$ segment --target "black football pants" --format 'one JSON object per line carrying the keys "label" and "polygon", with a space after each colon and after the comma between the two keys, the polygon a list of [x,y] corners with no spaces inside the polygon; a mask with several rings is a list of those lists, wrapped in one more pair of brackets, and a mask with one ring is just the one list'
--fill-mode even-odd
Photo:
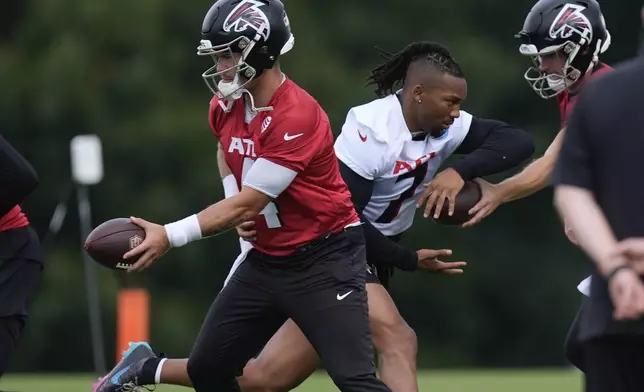
{"label": "black football pants", "polygon": [[327,371],[338,388],[344,392],[389,391],[387,387],[376,377],[365,287],[366,264],[364,239],[361,227],[354,227],[332,236],[313,248],[289,257],[274,257],[252,250],[211,306],[189,358],[188,373],[196,392],[215,391],[219,392],[240,391],[236,380],[249,359],[256,355],[270,338],[288,318],[293,319],[317,351]]}

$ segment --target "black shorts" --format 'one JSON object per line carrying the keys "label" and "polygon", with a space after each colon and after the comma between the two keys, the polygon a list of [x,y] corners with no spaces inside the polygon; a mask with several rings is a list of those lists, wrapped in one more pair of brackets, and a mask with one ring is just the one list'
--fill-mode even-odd
{"label": "black shorts", "polygon": [[297,324],[321,357],[327,371],[340,390],[369,391],[389,391],[376,377],[372,360],[373,350],[365,285],[366,265],[364,238],[361,227],[353,227],[331,236],[316,246],[294,256],[276,257],[263,254],[254,249],[250,251],[213,303],[204,322],[189,359],[187,369],[195,391],[237,391],[236,379],[249,359],[256,355],[289,317]]}
{"label": "black shorts", "polygon": [[[373,283],[382,285],[386,289],[388,289],[390,284],[390,280],[394,273],[394,267],[390,266],[385,266],[379,265],[375,263],[371,263],[367,260],[368,265],[367,268],[366,283]],[[391,236],[386,237],[392,241],[398,243],[402,237],[402,233]]]}
{"label": "black shorts", "polygon": [[43,254],[37,234],[30,226],[0,232],[0,317],[19,316],[27,316],[27,309],[28,303],[38,286],[43,268]]}

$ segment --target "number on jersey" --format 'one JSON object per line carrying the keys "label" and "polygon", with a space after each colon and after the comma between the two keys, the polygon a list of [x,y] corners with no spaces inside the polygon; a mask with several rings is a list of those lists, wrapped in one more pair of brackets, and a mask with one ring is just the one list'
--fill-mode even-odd
{"label": "number on jersey", "polygon": [[397,216],[404,201],[408,199],[414,195],[417,188],[423,181],[427,173],[428,166],[428,162],[426,162],[418,166],[413,170],[405,173],[397,177],[396,182],[397,183],[409,178],[413,178],[413,182],[410,187],[406,190],[395,200],[391,201],[380,217],[376,219],[376,223],[391,223]]}
{"label": "number on jersey", "polygon": [[[275,203],[271,202],[259,213],[264,216],[268,228],[278,228],[282,226],[279,216],[279,212]],[[251,166],[256,162],[252,158],[245,157],[244,160],[242,170],[242,182]]]}

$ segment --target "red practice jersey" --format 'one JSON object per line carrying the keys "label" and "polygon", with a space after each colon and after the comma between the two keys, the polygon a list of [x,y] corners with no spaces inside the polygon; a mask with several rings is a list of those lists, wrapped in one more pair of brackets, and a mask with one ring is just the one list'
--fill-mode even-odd
{"label": "red practice jersey", "polygon": [[[573,107],[576,100],[577,94],[572,95],[566,90],[565,90],[557,96],[557,100],[559,105],[560,114],[561,128],[564,128],[566,126],[567,118]],[[603,63],[598,63],[593,70],[591,74],[586,77],[590,78],[595,77],[613,69],[611,67]]]}
{"label": "red practice jersey", "polygon": [[351,201],[350,193],[340,174],[337,160],[334,150],[334,140],[328,117],[315,99],[289,79],[286,79],[276,92],[269,103],[273,110],[259,112],[248,123],[244,98],[234,101],[229,111],[225,112],[216,96],[210,101],[209,120],[212,131],[222,145],[226,161],[234,175],[240,188],[247,172],[256,160],[261,158],[296,172],[297,176],[284,191],[275,198],[255,219],[256,240],[252,246],[264,253],[277,256],[293,254],[299,246],[326,234],[338,232],[347,226],[360,221]]}
{"label": "red practice jersey", "polygon": [[0,218],[0,232],[12,229],[28,226],[29,222],[25,214],[24,214],[19,206],[16,206],[5,215]]}

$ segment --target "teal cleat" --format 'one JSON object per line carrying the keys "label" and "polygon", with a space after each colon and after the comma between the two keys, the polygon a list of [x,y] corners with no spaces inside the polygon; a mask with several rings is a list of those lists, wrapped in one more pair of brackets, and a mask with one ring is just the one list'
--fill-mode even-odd
{"label": "teal cleat", "polygon": [[128,350],[124,352],[121,361],[99,382],[97,387],[94,392],[133,392],[139,390],[140,385],[138,383],[144,363],[149,359],[155,357],[155,354],[147,342],[130,342]]}

